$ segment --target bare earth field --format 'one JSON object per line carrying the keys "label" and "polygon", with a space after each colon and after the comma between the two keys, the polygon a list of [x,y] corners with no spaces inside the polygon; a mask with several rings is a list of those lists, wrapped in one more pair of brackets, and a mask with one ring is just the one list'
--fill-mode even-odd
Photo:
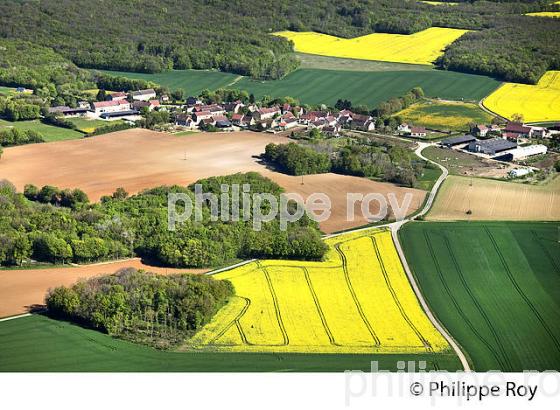
{"label": "bare earth field", "polygon": [[[400,202],[405,193],[412,193],[411,213],[418,209],[424,200],[425,191],[399,187],[362,178],[332,174],[309,175],[303,178],[281,174],[268,169],[254,157],[261,154],[268,143],[284,143],[289,141],[286,137],[271,134],[247,132],[229,133],[200,133],[181,137],[140,129],[133,129],[84,139],[14,147],[5,149],[0,164],[0,178],[9,180],[21,191],[26,183],[42,186],[47,184],[65,188],[79,188],[85,191],[94,202],[104,195],[111,194],[118,187],[123,187],[131,194],[153,186],[174,184],[187,185],[203,178],[240,172],[256,171],[272,179],[290,193],[298,193],[305,198],[312,193],[326,193],[332,200],[332,214],[328,221],[321,224],[322,230],[327,233],[343,230],[369,223],[359,212],[354,221],[346,221],[346,193],[395,193]],[[371,212],[375,212],[376,202],[372,202]]]}
{"label": "bare earth field", "polygon": [[[443,221],[458,220],[528,220],[543,221],[560,220],[560,177],[546,185],[536,186],[511,182],[506,182],[477,178],[472,178],[456,176],[449,176],[442,186],[437,196],[434,204],[426,219]],[[469,215],[466,213],[469,209],[473,212]]]}
{"label": "bare earth field", "polygon": [[68,286],[81,279],[85,279],[100,275],[113,273],[122,268],[132,267],[157,273],[166,274],[190,272],[197,273],[205,272],[205,269],[180,269],[153,267],[143,264],[139,257],[127,260],[89,265],[36,269],[0,270],[0,318],[25,313],[32,307],[44,304],[44,298],[48,289],[63,285]]}

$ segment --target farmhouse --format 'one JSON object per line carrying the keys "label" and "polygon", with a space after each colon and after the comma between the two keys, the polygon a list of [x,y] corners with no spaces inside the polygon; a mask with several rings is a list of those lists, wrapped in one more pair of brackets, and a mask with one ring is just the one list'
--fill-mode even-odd
{"label": "farmhouse", "polygon": [[295,127],[298,125],[298,121],[297,118],[293,117],[289,117],[287,118],[283,118],[280,120],[279,127],[284,130],[290,129]]}
{"label": "farmhouse", "polygon": [[127,94],[124,92],[114,92],[109,95],[107,99],[110,101],[126,100],[127,98]]}
{"label": "farmhouse", "polygon": [[140,101],[134,101],[132,104],[133,109],[138,110],[142,108],[146,108],[150,111],[151,111],[155,108],[160,106],[160,104],[159,100],[152,100],[146,101],[142,100]]}
{"label": "farmhouse", "polygon": [[258,121],[260,121],[270,119],[277,115],[281,115],[281,111],[278,106],[273,106],[275,107],[257,109],[253,114],[253,118]]}
{"label": "farmhouse", "polygon": [[218,115],[212,117],[215,123],[215,126],[219,128],[227,128],[231,127],[232,124],[231,123],[227,117],[222,115]]}
{"label": "farmhouse", "polygon": [[413,137],[419,138],[423,138],[427,136],[427,133],[426,128],[422,127],[414,126],[410,128],[410,136]]}
{"label": "farmhouse", "polygon": [[524,126],[523,124],[515,122],[508,122],[505,128],[506,137],[511,138],[521,137],[530,138],[532,135],[532,128],[528,126]]}
{"label": "farmhouse", "polygon": [[148,101],[156,98],[156,93],[154,89],[147,89],[143,90],[133,91],[131,94],[133,100],[140,101]]}
{"label": "farmhouse", "polygon": [[107,101],[93,102],[91,105],[92,110],[96,115],[100,115],[104,113],[112,113],[129,111],[132,108],[129,102],[125,100],[117,100],[115,101]]}
{"label": "farmhouse", "polygon": [[500,138],[495,138],[493,139],[485,140],[481,141],[477,140],[469,143],[468,147],[468,151],[476,153],[480,153],[492,156],[496,155],[498,153],[517,147],[517,143]]}
{"label": "farmhouse", "polygon": [[411,130],[410,126],[406,123],[401,123],[403,124],[398,125],[397,130],[400,134],[407,134],[411,132]]}
{"label": "farmhouse", "polygon": [[464,136],[459,136],[445,139],[440,142],[440,145],[447,148],[451,148],[457,146],[467,144],[477,140],[476,139],[473,135],[462,135]]}
{"label": "farmhouse", "polygon": [[196,124],[198,124],[202,121],[212,118],[213,114],[209,111],[197,111],[199,112],[194,112],[192,115],[192,119],[194,120]]}
{"label": "farmhouse", "polygon": [[175,124],[179,126],[187,127],[189,128],[193,128],[197,127],[195,122],[189,114],[185,113],[181,113],[176,116]]}
{"label": "farmhouse", "polygon": [[331,125],[324,127],[322,131],[324,135],[336,137],[339,136],[340,130],[341,129],[340,125],[336,124],[338,125]]}
{"label": "farmhouse", "polygon": [[482,138],[486,137],[486,136],[489,131],[489,129],[486,125],[478,124],[471,128],[471,132],[472,134]]}

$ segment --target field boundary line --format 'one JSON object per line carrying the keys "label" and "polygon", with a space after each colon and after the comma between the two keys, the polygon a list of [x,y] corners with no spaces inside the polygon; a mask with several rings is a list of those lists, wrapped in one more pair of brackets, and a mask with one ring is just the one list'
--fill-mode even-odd
{"label": "field boundary line", "polygon": [[448,170],[442,165],[423,156],[421,152],[425,148],[432,145],[431,143],[419,143],[419,147],[415,151],[416,155],[428,162],[434,164],[442,170],[442,172],[429,194],[423,209],[411,218],[390,225],[392,238],[403,267],[414,292],[427,316],[434,326],[446,340],[455,352],[459,359],[463,367],[464,371],[472,371],[466,356],[452,336],[438,320],[430,308],[424,297],[408,263],[398,237],[398,231],[404,224],[428,213],[432,206],[440,188],[449,175]]}
{"label": "field boundary line", "polygon": [[[423,296],[412,272],[405,258],[404,253],[397,236],[398,231],[394,230],[392,232],[393,240],[402,264],[410,283],[424,311],[434,326],[442,335],[456,353],[465,371],[470,371],[472,370],[465,355],[459,347],[458,344],[447,331],[443,325],[437,320]],[[460,311],[460,307],[456,308]]]}
{"label": "field boundary line", "polygon": [[214,270],[207,272],[203,273],[206,275],[212,275],[231,270],[235,268],[240,267],[249,263],[259,261],[256,259],[250,259],[238,263],[236,264]]}
{"label": "field boundary line", "polygon": [[22,318],[32,316],[32,314],[30,313],[24,313],[26,314],[21,314],[13,316],[3,317],[5,318],[0,318],[0,322],[4,322],[8,321]]}
{"label": "field boundary line", "polygon": [[412,322],[405,311],[404,307],[402,306],[398,297],[392,285],[391,281],[389,277],[380,253],[378,245],[374,235],[370,236],[372,245],[374,249],[375,254],[383,275],[385,283],[391,295],[394,302],[399,310],[402,317],[416,335],[420,341],[428,351],[433,352],[432,346],[429,342],[421,333]]}

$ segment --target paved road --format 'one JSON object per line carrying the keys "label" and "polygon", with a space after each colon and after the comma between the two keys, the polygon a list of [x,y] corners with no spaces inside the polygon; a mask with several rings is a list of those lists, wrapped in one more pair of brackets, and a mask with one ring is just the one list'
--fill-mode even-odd
{"label": "paved road", "polygon": [[[385,227],[390,229],[394,243],[401,261],[410,283],[421,305],[434,326],[444,337],[453,349],[459,358],[463,367],[464,371],[472,371],[466,356],[462,351],[459,346],[435,316],[424,298],[407,261],[398,236],[399,229],[405,224],[415,219],[428,213],[432,206],[438,191],[445,180],[448,176],[448,170],[443,166],[423,156],[422,151],[427,147],[436,144],[430,143],[419,142],[415,153],[421,158],[437,166],[441,169],[442,173],[432,188],[422,209],[413,216],[402,220],[373,227],[368,227],[352,230],[351,232],[355,232],[368,230]],[[350,231],[340,233],[326,236],[326,238],[335,237],[350,232]]]}
{"label": "paved road", "polygon": [[464,371],[472,371],[466,357],[456,342],[436,318],[423,296],[414,276],[409,266],[399,240],[398,231],[404,224],[426,214],[430,209],[433,203],[437,193],[442,184],[448,175],[448,170],[441,165],[424,157],[421,153],[423,149],[433,144],[421,143],[415,152],[419,157],[438,166],[443,172],[436,182],[429,194],[423,209],[414,216],[407,219],[387,225],[391,230],[392,237],[396,248],[407,276],[416,295],[428,317],[435,327],[444,337],[453,349],[459,358],[463,367]]}

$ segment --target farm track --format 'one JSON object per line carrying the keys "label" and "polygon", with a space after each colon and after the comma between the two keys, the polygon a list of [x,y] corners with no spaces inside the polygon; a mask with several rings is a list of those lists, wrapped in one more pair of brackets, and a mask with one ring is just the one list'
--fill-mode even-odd
{"label": "farm track", "polygon": [[324,329],[329,339],[331,345],[338,346],[342,346],[336,342],[334,337],[327,323],[326,318],[323,311],[321,307],[316,293],[313,287],[307,268],[302,267],[306,281],[314,302],[316,308]]}
{"label": "farm track", "polygon": [[515,288],[518,293],[526,303],[549,336],[550,336],[560,353],[560,344],[555,336],[551,330],[542,317],[540,313],[527,296],[523,291],[514,277],[494,237],[490,231],[486,226],[485,230],[490,239],[502,265],[504,268],[509,279]]}
{"label": "farm track", "polygon": [[453,294],[446,280],[436,256],[430,239],[426,231],[424,233],[425,239],[431,258],[434,262],[434,265],[440,281],[444,288],[448,297],[458,313],[473,333],[487,348],[498,363],[502,366],[502,360],[499,354],[494,349],[492,345],[480,334],[467,315],[463,311],[461,306]]}
{"label": "farm track", "polygon": [[333,246],[338,253],[341,258],[344,275],[346,283],[351,294],[355,305],[363,322],[368,330],[371,336],[374,341],[374,345],[377,347],[381,346],[380,340],[368,320],[358,299],[350,279],[348,270],[346,257],[344,253],[340,248],[340,243],[338,243]]}
{"label": "farm track", "polygon": [[473,293],[469,286],[453,251],[448,237],[445,234],[444,238],[445,244],[456,271],[462,284],[464,289],[483,318],[488,328],[492,334],[501,354],[501,356],[508,366],[506,367],[502,365],[504,364],[499,362],[503,369],[513,371],[513,367],[508,355],[497,333],[488,316]]}
{"label": "farm track", "polygon": [[416,335],[424,347],[430,352],[434,351],[433,350],[429,342],[425,339],[421,333],[412,322],[406,313],[406,312],[402,306],[398,297],[392,285],[387,272],[375,238],[374,236],[370,236],[370,237],[375,254],[383,275],[385,283],[388,289],[391,294],[392,298],[398,309],[402,317]]}

